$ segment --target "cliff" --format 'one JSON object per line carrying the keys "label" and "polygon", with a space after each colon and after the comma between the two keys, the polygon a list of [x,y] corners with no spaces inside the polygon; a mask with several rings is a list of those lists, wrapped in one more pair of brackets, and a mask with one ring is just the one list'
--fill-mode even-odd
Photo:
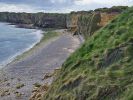
{"label": "cliff", "polygon": [[56,77],[52,85],[42,99],[45,100],[133,100],[133,77],[132,79],[133,73],[133,51],[132,53],[133,47],[133,7],[127,10],[117,17],[104,27],[98,31],[88,39],[86,41],[76,52],[71,55],[63,65],[60,71]]}
{"label": "cliff", "polygon": [[58,14],[54,13],[56,14],[52,13],[54,14],[46,13],[14,13],[4,12],[0,12],[0,21],[5,22],[15,23],[20,24],[29,24],[37,27],[46,28],[66,28],[66,14]]}
{"label": "cliff", "polygon": [[7,22],[21,24],[20,26],[25,26],[24,24],[29,24],[29,25],[34,27],[49,28],[68,28],[72,33],[77,34],[77,33],[81,34],[86,38],[90,36],[96,31],[100,28],[104,26],[110,21],[113,19],[124,10],[128,8],[129,7],[123,6],[119,6],[115,7],[115,6],[111,8],[103,8],[97,9],[93,11],[87,11],[71,12],[70,14],[66,14],[50,13],[15,13],[4,12],[0,12],[0,21],[5,22]]}
{"label": "cliff", "polygon": [[103,8],[97,9],[93,11],[87,11],[73,12],[68,15],[67,20],[67,26],[70,31],[72,31],[72,33],[76,34],[78,33],[84,36],[85,39],[92,35],[93,33],[102,27],[106,25],[118,15],[124,10],[128,8],[126,7],[121,6],[115,7],[115,6],[111,8]]}

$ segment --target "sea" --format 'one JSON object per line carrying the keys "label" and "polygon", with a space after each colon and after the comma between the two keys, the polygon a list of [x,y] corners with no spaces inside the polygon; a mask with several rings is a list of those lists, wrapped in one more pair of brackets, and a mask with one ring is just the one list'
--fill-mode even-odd
{"label": "sea", "polygon": [[35,29],[31,29],[19,28],[15,27],[15,25],[11,25],[8,23],[0,23],[0,68],[4,67],[5,66],[9,63],[13,61],[18,55],[20,55],[29,50],[33,47],[39,42],[40,42],[41,38],[43,37],[42,32],[43,31]]}

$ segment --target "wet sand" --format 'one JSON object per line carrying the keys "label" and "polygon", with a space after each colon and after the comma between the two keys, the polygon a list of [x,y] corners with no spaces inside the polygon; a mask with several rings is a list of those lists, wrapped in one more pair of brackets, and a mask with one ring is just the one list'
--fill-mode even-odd
{"label": "wet sand", "polygon": [[[80,42],[78,38],[76,37],[74,37],[69,33],[63,30],[58,30],[56,31],[62,35],[60,35],[58,36],[49,40],[45,43],[40,43],[38,47],[34,48],[32,52],[28,53],[28,55],[18,60],[11,63],[7,66],[2,69],[0,73],[0,93],[3,93],[3,91],[6,95],[0,97],[0,100],[28,100],[32,92],[31,92],[33,88],[35,83],[43,84],[48,82],[49,84],[52,82],[52,78],[51,78],[44,80],[43,79],[44,76],[48,73],[52,73],[55,69],[59,69],[63,63],[69,56],[72,52],[73,52],[80,46]],[[21,89],[16,89],[16,88],[18,84],[25,85],[20,88]]]}

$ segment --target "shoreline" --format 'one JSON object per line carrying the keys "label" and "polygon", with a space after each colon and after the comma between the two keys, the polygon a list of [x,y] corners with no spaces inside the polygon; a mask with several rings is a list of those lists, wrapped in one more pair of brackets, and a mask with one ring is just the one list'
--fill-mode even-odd
{"label": "shoreline", "polygon": [[[54,37],[49,37],[51,38],[47,40],[46,38],[45,40],[45,35],[49,34],[48,33],[48,31],[41,31],[43,32],[40,34],[42,34],[42,38],[37,42],[30,48],[24,52],[19,55],[16,56],[10,63],[6,64],[5,68],[7,66],[9,66],[15,63],[20,62],[24,59],[31,55],[33,55],[34,51],[35,53],[40,47],[41,49],[41,44],[47,45],[53,41],[56,36]],[[49,31],[49,32],[53,32],[51,31]]]}
{"label": "shoreline", "polygon": [[36,85],[48,83],[51,84],[53,80],[53,77],[52,77],[48,79],[44,79],[45,75],[46,77],[48,73],[53,73],[54,71],[55,70],[60,68],[60,67],[64,62],[70,55],[72,53],[79,47],[80,43],[79,39],[76,39],[78,38],[72,36],[71,34],[66,31],[62,30],[56,30],[52,32],[55,32],[59,34],[52,33],[50,36],[50,34],[45,35],[43,39],[32,49],[25,53],[19,57],[14,61],[5,67],[0,71],[0,94],[2,94],[1,100],[6,100],[10,99],[17,100],[25,100],[29,99],[35,86]]}
{"label": "shoreline", "polygon": [[[8,63],[4,63],[6,64],[2,67],[5,67],[12,63],[16,60],[18,59],[19,61],[18,57],[24,56],[22,55],[28,52],[33,49],[34,49],[35,46],[39,43],[40,43],[40,42],[43,38],[44,37],[43,32],[42,30],[39,34],[41,35],[40,39],[39,39],[34,43],[29,46],[29,47],[24,49],[20,52],[19,52],[13,56],[8,59],[7,62]],[[41,30],[38,30],[35,32],[39,31]]]}
{"label": "shoreline", "polygon": [[[44,31],[40,29],[34,28],[35,30],[34,32],[30,33],[27,34],[35,34],[38,39],[37,38],[36,42],[32,43],[29,47],[25,48],[19,52],[18,52],[12,56],[8,58],[6,59],[8,60],[6,60],[0,64],[0,70],[8,65],[13,62],[20,56],[21,56],[25,53],[29,51],[35,47],[33,46],[35,46],[39,43],[40,43],[43,38],[44,38],[44,34],[45,32]],[[18,28],[29,29],[34,29],[32,28],[30,28],[26,27],[28,28],[20,27],[17,25],[19,24],[6,23],[8,25],[13,25],[14,28]],[[2,21],[2,23],[3,23],[3,22]]]}
{"label": "shoreline", "polygon": [[40,29],[40,28],[35,26],[32,24],[27,24],[15,23],[8,23],[8,25],[13,25],[17,28],[21,28],[30,29]]}

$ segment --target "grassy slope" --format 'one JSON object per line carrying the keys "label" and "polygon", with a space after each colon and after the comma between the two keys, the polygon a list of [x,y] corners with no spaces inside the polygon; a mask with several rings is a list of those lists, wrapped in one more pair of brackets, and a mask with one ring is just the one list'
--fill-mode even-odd
{"label": "grassy slope", "polygon": [[133,100],[133,77],[132,79],[133,73],[133,6],[117,18],[115,19],[109,24],[105,27],[100,30],[96,33],[83,44],[81,48],[77,50],[74,54],[71,55],[63,65],[63,66],[59,74],[56,78],[51,87],[43,99],[46,100],[117,100]]}

